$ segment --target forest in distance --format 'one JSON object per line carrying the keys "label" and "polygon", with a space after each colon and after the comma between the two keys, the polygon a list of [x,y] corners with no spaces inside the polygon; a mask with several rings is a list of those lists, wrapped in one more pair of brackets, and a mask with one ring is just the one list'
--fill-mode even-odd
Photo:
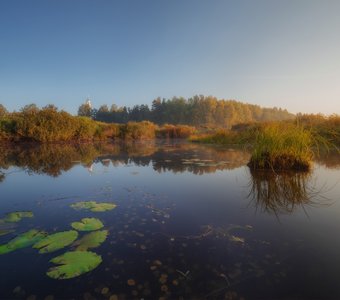
{"label": "forest in distance", "polygon": [[239,123],[252,122],[274,121],[294,119],[294,115],[285,109],[277,108],[264,108],[257,105],[243,103],[239,101],[231,100],[218,99],[212,96],[196,95],[187,99],[180,97],[174,97],[170,99],[158,98],[152,101],[151,108],[144,104],[131,107],[118,107],[113,103],[110,108],[108,105],[101,105],[98,109],[92,107],[90,101],[87,101],[78,108],[78,115],[90,117],[98,121],[113,123],[125,123],[130,121],[134,121],[138,122],[147,120],[159,125],[164,124],[183,124],[195,126],[207,125],[221,127],[229,129],[234,125]]}
{"label": "forest in distance", "polygon": [[53,104],[40,108],[35,104],[29,104],[17,111],[9,112],[4,105],[0,104],[0,142],[73,142],[99,140],[138,140],[160,138],[189,138],[193,141],[205,141],[209,143],[226,144],[238,144],[251,141],[254,137],[254,131],[268,124],[281,122],[286,123],[298,123],[315,131],[334,143],[339,145],[340,123],[340,117],[336,115],[326,116],[319,114],[291,114],[287,110],[279,108],[263,108],[257,105],[247,104],[232,100],[219,100],[215,97],[196,96],[187,99],[178,96],[168,100],[158,98],[153,101],[151,109],[146,105],[137,105],[132,108],[112,106],[102,105],[99,109],[93,108],[89,100],[79,106],[78,115],[74,116],[67,112],[59,109]]}

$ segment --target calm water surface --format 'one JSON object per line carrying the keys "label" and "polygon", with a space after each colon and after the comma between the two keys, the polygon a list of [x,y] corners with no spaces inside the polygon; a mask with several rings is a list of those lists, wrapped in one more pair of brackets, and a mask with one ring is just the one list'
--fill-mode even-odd
{"label": "calm water surface", "polygon": [[[91,250],[101,256],[103,261],[96,269],[73,279],[59,280],[49,278],[46,273],[52,265],[51,259],[73,249],[72,245],[52,253],[42,254],[30,247],[0,255],[0,299],[228,299],[340,299],[340,182],[340,157],[334,153],[317,160],[310,174],[276,174],[268,172],[250,172],[246,165],[250,154],[241,149],[221,148],[180,143],[163,143],[152,144],[98,145],[61,145],[7,148],[0,148],[0,218],[13,211],[31,211],[35,216],[16,223],[0,224],[0,232],[12,231],[0,237],[0,244],[5,244],[19,234],[34,228],[52,233],[71,229],[70,224],[85,217],[97,217],[109,231],[108,239],[99,247]],[[78,201],[114,202],[117,206],[114,210],[99,213],[74,209],[69,206]]]}

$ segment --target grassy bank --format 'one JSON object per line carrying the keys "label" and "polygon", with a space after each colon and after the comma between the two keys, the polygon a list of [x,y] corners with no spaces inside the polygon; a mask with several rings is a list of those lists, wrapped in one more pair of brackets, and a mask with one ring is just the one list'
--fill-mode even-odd
{"label": "grassy bank", "polygon": [[28,109],[20,112],[8,113],[0,116],[0,142],[37,142],[41,143],[50,142],[72,142],[87,141],[118,140],[147,140],[156,138],[186,138],[191,134],[195,132],[195,128],[183,125],[168,125],[158,126],[153,123],[148,121],[136,122],[129,122],[125,124],[120,124],[106,123],[95,121],[87,117],[73,116],[63,111],[59,111],[53,107],[48,107],[41,109]]}
{"label": "grassy bank", "polygon": [[230,145],[234,144],[243,145],[251,143],[254,141],[254,134],[256,127],[254,126],[241,131],[230,130],[224,129],[218,129],[212,133],[203,133],[195,135],[191,135],[189,139],[191,142],[200,143],[211,144],[226,145]]}

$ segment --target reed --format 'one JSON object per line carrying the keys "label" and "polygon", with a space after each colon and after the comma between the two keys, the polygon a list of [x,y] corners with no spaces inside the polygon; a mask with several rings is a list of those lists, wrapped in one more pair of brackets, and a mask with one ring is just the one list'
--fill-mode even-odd
{"label": "reed", "polygon": [[188,139],[192,142],[211,144],[228,145],[236,144],[240,144],[244,145],[252,142],[254,135],[252,130],[239,131],[241,132],[223,129],[218,129],[216,132],[208,134],[193,135]]}
{"label": "reed", "polygon": [[257,132],[252,154],[250,161],[248,165],[251,169],[293,170],[307,171],[310,169],[313,156],[312,146],[319,145],[319,139],[314,135],[311,130],[297,124],[287,123],[272,123],[262,127]]}

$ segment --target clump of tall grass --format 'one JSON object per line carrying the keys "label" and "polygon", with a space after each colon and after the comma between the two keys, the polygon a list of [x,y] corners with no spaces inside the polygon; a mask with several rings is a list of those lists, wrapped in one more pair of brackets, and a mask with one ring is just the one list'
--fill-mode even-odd
{"label": "clump of tall grass", "polygon": [[313,156],[312,146],[317,145],[317,138],[313,135],[311,130],[308,130],[301,125],[289,123],[272,123],[264,126],[257,131],[256,138],[251,158],[248,166],[253,169],[293,170],[307,171],[310,169]]}

